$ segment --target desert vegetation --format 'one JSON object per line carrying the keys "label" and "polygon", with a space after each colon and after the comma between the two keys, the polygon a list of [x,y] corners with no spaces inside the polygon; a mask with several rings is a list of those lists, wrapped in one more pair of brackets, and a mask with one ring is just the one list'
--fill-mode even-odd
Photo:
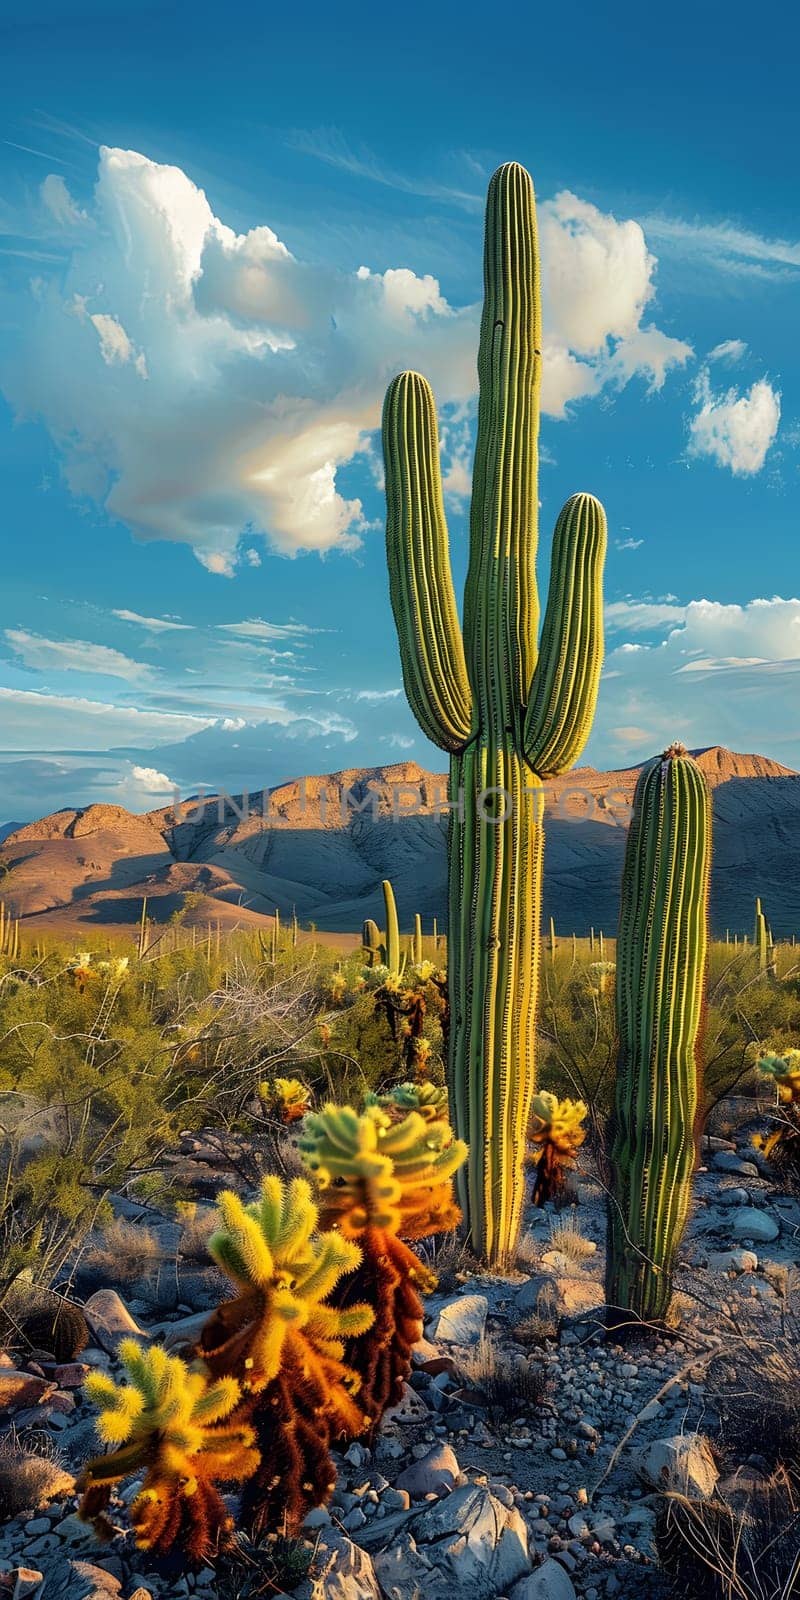
{"label": "desert vegetation", "polygon": [[[131,1594],[284,1594],[394,1600],[448,1592],[526,1600],[664,1593],[696,1571],[698,1594],[751,1596],[797,1593],[798,1429],[790,1401],[759,1461],[753,1459],[752,1393],[795,1384],[800,1074],[800,967],[792,945],[775,943],[760,900],[748,943],[709,942],[710,801],[701,767],[676,742],[640,770],[621,885],[618,937],[580,938],[543,917],[541,784],[579,758],[591,723],[601,667],[604,511],[590,495],[573,496],[558,517],[541,641],[532,586],[541,336],[533,185],[524,169],[510,164],[490,183],[470,560],[462,626],[457,622],[443,511],[434,400],[423,377],[405,372],[389,386],[384,417],[390,583],[407,695],[423,728],[451,759],[450,882],[446,931],[400,927],[392,884],[383,881],[384,927],[367,918],[357,950],[337,951],[277,912],[265,929],[188,931],[180,921],[153,937],[145,904],[130,936],[77,948],[40,935],[34,945],[12,912],[0,928],[0,1320],[0,1406],[9,1425],[0,1472],[8,1518],[0,1550],[16,1560],[14,1593],[66,1593],[108,1571]],[[25,1583],[21,1556],[49,1567]]]}

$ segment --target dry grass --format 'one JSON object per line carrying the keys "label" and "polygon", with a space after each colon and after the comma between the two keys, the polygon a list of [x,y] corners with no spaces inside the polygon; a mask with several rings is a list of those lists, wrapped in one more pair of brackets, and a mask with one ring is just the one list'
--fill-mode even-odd
{"label": "dry grass", "polygon": [[497,1417],[512,1418],[524,1410],[541,1408],[546,1392],[546,1377],[542,1368],[523,1356],[505,1354],[490,1337],[484,1334],[478,1345],[458,1359],[458,1374],[464,1386],[477,1390],[487,1401],[490,1411]]}
{"label": "dry grass", "polygon": [[451,1232],[438,1235],[421,1244],[419,1252],[425,1264],[436,1277],[439,1292],[446,1295],[452,1293],[473,1273],[480,1270],[479,1264],[457,1232]]}
{"label": "dry grass", "polygon": [[738,1476],[722,1495],[707,1503],[673,1495],[665,1496],[656,1533],[662,1561],[673,1582],[675,1597],[691,1595],[693,1600],[792,1600],[800,1591],[800,1504],[784,1472],[762,1475],[751,1473]]}
{"label": "dry grass", "polygon": [[131,1283],[139,1279],[155,1276],[165,1256],[156,1236],[145,1226],[116,1217],[103,1232],[102,1241],[88,1250],[85,1259],[87,1265],[100,1277],[111,1283]]}
{"label": "dry grass", "polygon": [[575,1213],[571,1212],[568,1216],[563,1215],[550,1221],[550,1247],[558,1251],[574,1265],[579,1265],[596,1254],[596,1244],[583,1234]]}
{"label": "dry grass", "polygon": [[521,1235],[516,1247],[514,1259],[515,1265],[520,1271],[535,1267],[538,1263],[541,1252],[541,1234],[529,1231]]}
{"label": "dry grass", "polygon": [[219,1214],[215,1207],[200,1207],[190,1202],[179,1207],[179,1215],[183,1225],[179,1245],[179,1253],[184,1260],[203,1264],[209,1263],[208,1246],[209,1239],[219,1224]]}
{"label": "dry grass", "polygon": [[556,1341],[558,1334],[559,1319],[556,1302],[556,1294],[554,1286],[545,1283],[539,1292],[535,1310],[529,1313],[510,1330],[515,1341],[526,1347],[540,1347],[548,1341]]}

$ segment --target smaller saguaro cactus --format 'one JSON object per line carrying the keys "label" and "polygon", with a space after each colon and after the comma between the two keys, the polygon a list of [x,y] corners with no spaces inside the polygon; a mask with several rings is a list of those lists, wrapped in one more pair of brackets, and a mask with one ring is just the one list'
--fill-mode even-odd
{"label": "smaller saguaro cactus", "polygon": [[372,918],[368,918],[363,921],[362,932],[362,941],[365,963],[369,968],[385,965],[385,951],[377,924]]}
{"label": "smaller saguaro cactus", "polygon": [[359,1266],[362,1255],[356,1243],[336,1231],[317,1234],[318,1212],[307,1181],[297,1178],[286,1184],[273,1175],[264,1179],[260,1201],[246,1206],[233,1192],[223,1192],[217,1199],[222,1225],[209,1241],[209,1254],[237,1288],[237,1297],[220,1305],[203,1327],[198,1353],[212,1374],[232,1374],[241,1381],[243,1396],[239,1414],[253,1426],[262,1461],[245,1485],[241,1501],[244,1524],[255,1529],[284,1526],[291,1535],[298,1531],[308,1510],[326,1502],[336,1482],[329,1447],[339,1436],[356,1436],[367,1424],[358,1393],[358,1376],[344,1361],[346,1339],[365,1333],[375,1316],[368,1304],[350,1302],[346,1308],[331,1304],[332,1293],[341,1278]]}
{"label": "smaller saguaro cactus", "polygon": [[386,1407],[398,1401],[411,1367],[411,1350],[422,1334],[423,1310],[419,1294],[433,1287],[434,1281],[406,1242],[455,1227],[461,1218],[452,1194],[452,1176],[466,1158],[466,1145],[454,1139],[448,1123],[413,1111],[399,1120],[377,1105],[368,1106],[363,1114],[332,1104],[306,1118],[299,1151],[320,1187],[322,1221],[358,1242],[362,1253],[361,1266],[336,1295],[341,1304],[359,1296],[376,1308],[375,1323],[365,1338],[354,1338],[348,1346],[347,1360],[361,1378],[360,1398],[369,1416],[368,1433],[372,1436]]}
{"label": "smaller saguaro cactus", "polygon": [[761,898],[757,896],[756,903],[754,930],[754,943],[758,952],[759,969],[763,974],[775,975],[776,967],[775,947],[769,922],[762,908]]}
{"label": "smaller saguaro cactus", "polygon": [[259,1459],[252,1427],[232,1417],[240,1398],[240,1384],[230,1375],[209,1383],[207,1376],[156,1346],[145,1350],[134,1340],[123,1340],[117,1351],[129,1382],[119,1385],[105,1374],[93,1373],[86,1381],[87,1396],[102,1408],[97,1427],[103,1441],[118,1448],[87,1463],[77,1484],[82,1493],[79,1515],[103,1532],[111,1532],[105,1514],[114,1485],[143,1473],[143,1483],[130,1508],[138,1547],[166,1555],[178,1544],[194,1564],[203,1563],[232,1541],[233,1523],[216,1485],[240,1482],[255,1471]]}
{"label": "smaller saguaro cactus", "polygon": [[710,795],[702,771],[678,743],[642,768],[636,787],[624,866],[617,954],[616,995],[619,1044],[612,1151],[606,1291],[610,1321],[664,1323],[671,1305],[673,1265],[689,1212],[697,1148],[699,1091],[698,1046],[704,998],[707,955],[707,910],[711,831]]}
{"label": "smaller saguaro cactus", "polygon": [[387,879],[382,882],[385,910],[386,928],[385,951],[385,963],[391,975],[398,975],[401,970],[401,958],[399,926],[395,899],[391,881]]}
{"label": "smaller saguaro cactus", "polygon": [[551,915],[549,922],[549,946],[551,962],[555,963],[556,950],[557,946],[555,924],[554,919]]}
{"label": "smaller saguaro cactus", "polygon": [[412,959],[414,966],[418,967],[422,964],[423,958],[423,943],[422,922],[420,914],[416,912],[415,916],[414,931],[412,945]]}

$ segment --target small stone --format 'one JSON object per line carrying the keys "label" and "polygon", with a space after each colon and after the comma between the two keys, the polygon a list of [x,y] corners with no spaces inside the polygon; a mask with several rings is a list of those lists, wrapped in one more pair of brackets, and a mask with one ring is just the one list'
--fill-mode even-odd
{"label": "small stone", "polygon": [[304,1528],[308,1530],[315,1530],[322,1527],[327,1526],[331,1523],[331,1517],[329,1512],[326,1507],[320,1506],[311,1509],[307,1514],[304,1520]]}
{"label": "small stone", "polygon": [[53,1369],[53,1379],[61,1390],[66,1389],[81,1388],[91,1368],[85,1363],[77,1361],[58,1365]]}
{"label": "small stone", "polygon": [[411,1500],[409,1492],[405,1489],[399,1489],[395,1486],[385,1488],[382,1493],[382,1501],[387,1510],[406,1510],[410,1508]]}
{"label": "small stone", "polygon": [[0,1412],[7,1412],[13,1415],[19,1412],[39,1405],[55,1391],[55,1384],[51,1381],[26,1371],[12,1369],[0,1369]]}
{"label": "small stone", "polygon": [[522,1578],[511,1590],[510,1600],[575,1600],[576,1592],[570,1578],[560,1563],[549,1556],[534,1572]]}
{"label": "small stone", "polygon": [[749,1206],[734,1209],[725,1219],[725,1228],[734,1238],[754,1242],[771,1242],[778,1238],[780,1230],[779,1225],[767,1212]]}
{"label": "small stone", "polygon": [[745,1177],[759,1177],[758,1168],[753,1162],[742,1159],[735,1152],[727,1151],[719,1151],[713,1155],[713,1167],[717,1170]]}
{"label": "small stone", "polygon": [[654,1441],[635,1452],[633,1460],[634,1469],[644,1482],[659,1490],[681,1493],[690,1499],[703,1500],[712,1497],[719,1476],[707,1438],[694,1432]]}
{"label": "small stone", "polygon": [[50,1532],[50,1522],[48,1518],[44,1517],[39,1517],[31,1520],[25,1524],[25,1533],[31,1537],[35,1537]]}

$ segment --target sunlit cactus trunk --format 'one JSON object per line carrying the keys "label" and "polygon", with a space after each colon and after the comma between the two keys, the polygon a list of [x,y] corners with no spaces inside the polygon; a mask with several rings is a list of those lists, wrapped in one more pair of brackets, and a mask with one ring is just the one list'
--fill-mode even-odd
{"label": "sunlit cactus trunk", "polygon": [[448,961],[451,1017],[448,1075],[454,1128],[469,1145],[469,1162],[459,1175],[459,1195],[473,1250],[492,1263],[506,1260],[516,1243],[524,1194],[523,1157],[534,1079],[534,1042],[541,931],[542,779],[567,770],[583,750],[594,712],[602,655],[601,579],[606,540],[605,514],[591,495],[576,495],[562,508],[555,530],[548,603],[539,647],[535,561],[537,530],[537,444],[541,367],[540,296],[533,185],[524,168],[509,163],[493,176],[487,199],[484,303],[478,362],[480,394],[471,515],[471,541],[462,633],[453,590],[440,473],[436,411],[429,384],[415,372],[401,374],[389,387],[384,410],[388,564],[407,696],[424,733],[451,756],[450,792]]}
{"label": "sunlit cactus trunk", "polygon": [[697,1054],[704,1002],[707,955],[707,911],[711,842],[711,807],[705,777],[683,747],[677,744],[643,768],[637,783],[623,875],[616,973],[616,996],[619,1049],[616,1088],[606,1287],[610,1321],[664,1322],[672,1296],[672,1269],[690,1209],[698,1127],[699,1077]]}

